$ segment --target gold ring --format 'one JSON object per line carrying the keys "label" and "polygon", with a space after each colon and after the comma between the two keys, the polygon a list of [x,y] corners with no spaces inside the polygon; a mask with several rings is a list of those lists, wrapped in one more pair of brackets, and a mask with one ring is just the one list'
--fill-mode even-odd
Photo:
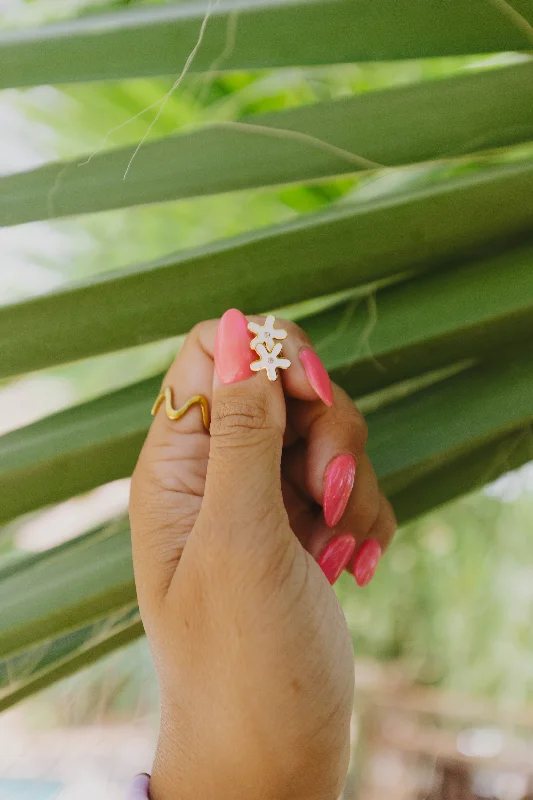
{"label": "gold ring", "polygon": [[168,418],[174,421],[180,419],[193,405],[197,404],[201,406],[202,420],[205,428],[209,433],[210,423],[210,416],[208,400],[204,395],[197,395],[190,398],[181,408],[177,409],[173,408],[173,393],[172,388],[166,387],[159,394],[152,408],[151,413],[154,417],[163,402],[165,402],[165,411]]}

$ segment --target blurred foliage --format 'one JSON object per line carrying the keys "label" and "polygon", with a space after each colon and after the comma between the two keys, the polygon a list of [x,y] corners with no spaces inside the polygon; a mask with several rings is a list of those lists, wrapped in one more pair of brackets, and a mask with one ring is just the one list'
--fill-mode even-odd
{"label": "blurred foliage", "polygon": [[[387,660],[399,658],[414,681],[453,689],[459,692],[496,697],[515,708],[533,698],[533,543],[531,532],[533,520],[533,494],[529,491],[520,492],[521,478],[509,476],[504,483],[498,483],[498,497],[481,492],[459,500],[402,529],[372,583],[362,591],[355,591],[348,576],[343,577],[338,592],[350,624],[356,653]],[[531,467],[522,470],[523,479],[532,476]],[[507,495],[514,487],[518,496]]]}

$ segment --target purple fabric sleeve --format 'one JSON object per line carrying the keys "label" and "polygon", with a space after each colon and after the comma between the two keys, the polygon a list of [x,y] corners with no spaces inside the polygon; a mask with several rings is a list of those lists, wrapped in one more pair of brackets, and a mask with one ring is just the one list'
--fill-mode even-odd
{"label": "purple fabric sleeve", "polygon": [[136,776],[131,785],[127,796],[127,800],[149,800],[149,796],[148,792],[149,788],[150,777],[145,774],[141,774]]}

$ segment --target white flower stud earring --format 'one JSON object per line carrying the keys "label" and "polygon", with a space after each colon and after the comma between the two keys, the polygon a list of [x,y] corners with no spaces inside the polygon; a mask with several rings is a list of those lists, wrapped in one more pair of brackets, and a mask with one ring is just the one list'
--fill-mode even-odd
{"label": "white flower stud earring", "polygon": [[268,315],[264,325],[252,322],[248,324],[248,330],[255,334],[254,338],[250,343],[251,349],[257,350],[257,346],[260,344],[264,345],[270,351],[274,350],[275,340],[284,340],[287,336],[287,331],[274,328],[275,318],[273,315]]}
{"label": "white flower stud earring", "polygon": [[277,369],[288,369],[291,365],[290,360],[279,356],[281,354],[282,346],[280,343],[276,343],[272,351],[270,351],[262,344],[258,344],[255,349],[260,358],[250,364],[250,369],[255,372],[265,369],[269,380],[276,381],[278,376]]}
{"label": "white flower stud earring", "polygon": [[270,381],[276,381],[278,376],[278,369],[288,369],[291,365],[290,360],[282,357],[282,344],[274,340],[284,340],[287,336],[287,330],[274,328],[275,317],[269,314],[263,326],[253,322],[248,323],[248,329],[255,335],[250,344],[251,349],[255,350],[260,359],[251,363],[250,368],[252,371],[257,372],[264,369]]}

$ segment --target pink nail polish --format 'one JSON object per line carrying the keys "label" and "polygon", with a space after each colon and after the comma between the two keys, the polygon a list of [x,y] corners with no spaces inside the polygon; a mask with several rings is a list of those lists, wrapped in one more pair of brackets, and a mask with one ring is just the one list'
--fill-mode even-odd
{"label": "pink nail polish", "polygon": [[318,563],[329,582],[333,585],[340,576],[350,560],[354,552],[356,543],[354,537],[349,534],[343,534],[334,538],[329,542],[319,558]]}
{"label": "pink nail polish", "polygon": [[333,403],[333,395],[331,383],[327,370],[318,356],[311,348],[305,348],[300,352],[299,357],[311,386],[318,396],[325,404],[326,406],[331,407]]}
{"label": "pink nail polish", "polygon": [[324,516],[327,525],[332,528],[339,522],[345,510],[354,484],[356,469],[356,460],[352,454],[344,454],[336,457],[328,465],[325,476],[325,483],[323,504]]}
{"label": "pink nail polish", "polygon": [[382,552],[380,545],[376,540],[372,539],[364,542],[356,556],[354,561],[353,572],[357,584],[361,587],[366,586],[372,579],[376,571]]}
{"label": "pink nail polish", "polygon": [[248,323],[246,318],[238,309],[230,309],[224,313],[219,322],[216,335],[214,355],[215,367],[218,378],[223,385],[241,381],[251,376],[250,366],[254,355],[250,348],[251,338],[247,327]]}

